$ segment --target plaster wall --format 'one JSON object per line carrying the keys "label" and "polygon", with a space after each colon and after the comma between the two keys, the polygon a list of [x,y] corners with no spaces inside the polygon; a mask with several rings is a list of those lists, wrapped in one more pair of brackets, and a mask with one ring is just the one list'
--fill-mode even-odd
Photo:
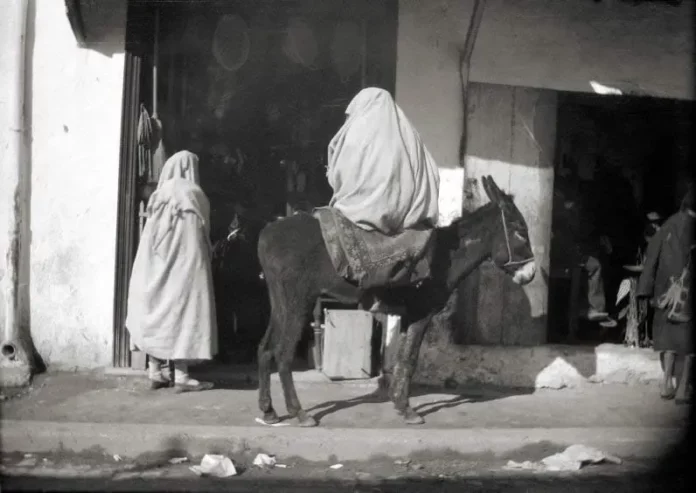
{"label": "plaster wall", "polygon": [[[694,44],[694,2],[683,2],[679,8],[647,2],[639,5],[608,0],[598,3],[587,0],[487,0],[471,63],[469,81],[474,82],[569,91],[593,92],[591,81],[633,92],[682,99],[694,99],[693,70]],[[474,3],[463,0],[441,0],[429,2],[418,0],[400,0],[397,46],[396,99],[418,130],[442,171],[441,221],[446,224],[461,213],[464,172],[459,162],[458,149],[462,126],[463,111],[459,66],[459,51],[463,47]]]}
{"label": "plaster wall", "polygon": [[591,81],[619,88],[625,92],[632,91],[654,96],[681,99],[694,99],[693,75],[695,2],[686,1],[675,7],[662,2],[644,2],[640,4],[615,0],[592,1],[588,0],[488,0],[472,61],[471,79],[475,81],[569,91],[592,92]]}
{"label": "plaster wall", "polygon": [[469,343],[532,345],[546,343],[547,334],[548,290],[553,187],[553,160],[555,147],[557,99],[554,91],[484,84],[472,84],[470,91],[466,167],[465,208],[472,210],[489,201],[482,189],[481,177],[489,174],[504,191],[513,195],[516,204],[526,221],[538,274],[528,285],[521,287],[514,284],[507,275],[492,265],[484,264],[460,287],[461,302],[457,306],[462,315],[459,339]]}
{"label": "plaster wall", "polygon": [[[51,0],[30,0],[27,39],[26,108],[29,145],[29,200],[26,219],[30,229],[23,254],[28,263],[23,283],[22,310],[40,356],[53,368],[94,367],[110,365],[111,360],[116,218],[126,15],[126,2],[110,0],[86,4],[84,14],[95,34],[87,32],[88,45],[84,48],[78,46],[66,15],[64,2]],[[0,90],[0,149],[4,148],[8,137],[7,105],[12,103],[1,99],[5,92]],[[12,76],[12,64],[0,49],[0,89]],[[7,30],[3,27],[5,2],[0,5],[0,37]],[[7,233],[0,231],[0,251],[6,252]],[[0,224],[7,225],[7,210],[0,210]],[[0,170],[0,188],[8,165],[4,161]],[[0,276],[5,270],[3,257],[0,261]]]}

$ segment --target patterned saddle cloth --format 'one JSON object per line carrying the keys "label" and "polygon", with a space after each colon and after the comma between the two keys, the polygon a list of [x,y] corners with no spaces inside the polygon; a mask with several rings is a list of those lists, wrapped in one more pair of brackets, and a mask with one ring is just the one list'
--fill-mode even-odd
{"label": "patterned saddle cloth", "polygon": [[413,285],[430,277],[434,251],[435,229],[411,229],[394,236],[389,236],[377,231],[366,231],[352,223],[339,210],[329,207],[322,207],[314,210],[313,214],[319,221],[324,241],[333,265],[340,276],[355,283],[362,289],[381,287],[393,287]]}

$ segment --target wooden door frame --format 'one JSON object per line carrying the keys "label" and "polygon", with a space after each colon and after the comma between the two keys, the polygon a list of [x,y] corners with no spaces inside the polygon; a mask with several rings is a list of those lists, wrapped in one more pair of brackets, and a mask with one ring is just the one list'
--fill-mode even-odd
{"label": "wooden door frame", "polygon": [[141,0],[129,0],[127,11],[124,70],[118,193],[113,324],[113,340],[112,363],[114,367],[131,367],[130,338],[125,326],[129,280],[137,246],[138,227],[137,186],[137,132],[140,104],[150,105],[150,91],[145,90],[151,81],[148,68],[151,67],[152,24],[151,3]]}

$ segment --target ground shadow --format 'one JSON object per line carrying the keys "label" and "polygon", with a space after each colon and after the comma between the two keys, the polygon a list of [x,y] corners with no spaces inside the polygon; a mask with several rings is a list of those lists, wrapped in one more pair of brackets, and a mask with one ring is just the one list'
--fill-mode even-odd
{"label": "ground shadow", "polygon": [[[414,410],[424,417],[438,412],[443,409],[454,408],[464,404],[478,403],[505,398],[511,396],[532,393],[534,390],[520,389],[488,389],[484,391],[476,390],[461,390],[424,386],[415,386],[410,394],[411,398],[435,394],[452,396],[436,401],[415,405]],[[382,380],[378,389],[364,395],[350,399],[329,401],[314,406],[306,410],[320,423],[324,417],[364,404],[381,404],[390,402],[388,393]]]}

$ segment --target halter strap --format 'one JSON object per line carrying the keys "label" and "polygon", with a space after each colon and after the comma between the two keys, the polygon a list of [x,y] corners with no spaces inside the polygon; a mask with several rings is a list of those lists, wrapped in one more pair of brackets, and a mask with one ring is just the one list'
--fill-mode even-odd
{"label": "halter strap", "polygon": [[508,253],[508,261],[502,266],[505,267],[513,265],[525,264],[531,261],[534,261],[534,256],[526,259],[517,261],[513,261],[512,253],[508,231],[506,217],[503,208],[499,206],[501,214],[502,222],[504,230],[504,234]]}

